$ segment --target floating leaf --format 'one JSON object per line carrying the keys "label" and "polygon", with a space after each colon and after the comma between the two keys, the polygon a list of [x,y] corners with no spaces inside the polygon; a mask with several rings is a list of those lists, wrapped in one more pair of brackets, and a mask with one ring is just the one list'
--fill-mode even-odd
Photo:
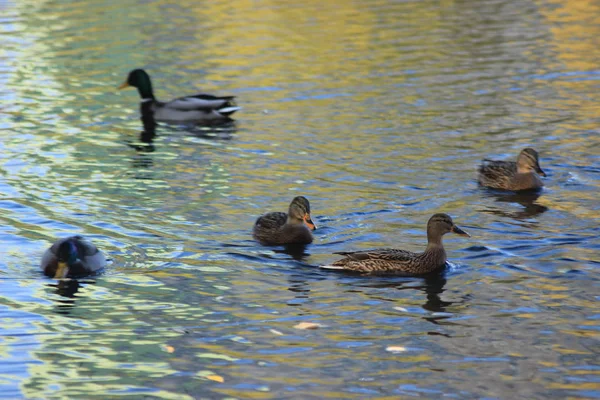
{"label": "floating leaf", "polygon": [[224,378],[218,375],[206,375],[208,376],[204,376],[208,379],[217,382],[222,383],[224,382]]}
{"label": "floating leaf", "polygon": [[222,383],[224,382],[224,378],[220,376],[209,370],[204,370],[196,373],[196,376],[213,381],[217,382]]}
{"label": "floating leaf", "polygon": [[294,328],[299,329],[304,329],[302,330],[311,329],[317,329],[323,326],[317,323],[307,322],[302,322],[294,326]]}
{"label": "floating leaf", "polygon": [[167,352],[169,353],[173,353],[175,350],[175,348],[174,347],[169,345],[165,345],[164,347]]}

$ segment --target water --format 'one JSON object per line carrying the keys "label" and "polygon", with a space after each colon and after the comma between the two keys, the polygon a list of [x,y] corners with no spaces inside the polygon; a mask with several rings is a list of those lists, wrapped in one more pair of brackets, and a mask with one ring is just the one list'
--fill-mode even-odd
{"label": "water", "polygon": [[[103,2],[19,0],[0,3],[0,173],[0,399],[212,398],[297,399],[348,398],[600,398],[598,309],[600,246],[598,189],[600,185],[598,120],[600,6],[595,2],[522,0],[366,2],[255,2],[137,1]],[[434,212],[448,212],[473,238],[445,237],[451,267],[439,279],[357,277],[317,270],[314,266],[335,260],[334,251],[390,246],[418,251],[425,245],[425,223]],[[152,144],[141,142],[137,92],[115,90],[132,68],[147,68],[160,100],[201,91],[238,97],[241,107],[234,125],[220,130],[161,125]],[[317,235],[302,261],[251,239],[252,222],[263,212],[285,210],[293,197],[302,194],[311,200]],[[40,255],[56,236],[84,233],[108,254],[112,262],[103,275],[85,280],[57,282],[38,273]],[[483,157],[512,159],[527,145],[540,151],[546,187],[539,197],[508,196],[482,190],[476,186],[476,166]],[[295,329],[300,322],[320,323],[318,330]]]}

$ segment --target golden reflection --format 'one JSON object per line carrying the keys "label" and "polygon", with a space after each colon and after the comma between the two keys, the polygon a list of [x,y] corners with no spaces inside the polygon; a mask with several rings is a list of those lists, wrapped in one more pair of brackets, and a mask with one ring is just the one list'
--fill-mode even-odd
{"label": "golden reflection", "polygon": [[549,21],[550,32],[552,33],[553,45],[560,60],[565,63],[568,71],[580,72],[597,70],[600,57],[600,49],[597,44],[596,40],[600,34],[600,6],[597,2],[586,0],[569,0],[555,1],[545,3],[539,2],[540,13]]}
{"label": "golden reflection", "polygon": [[[576,94],[582,89],[598,81],[591,79],[589,73],[598,71],[598,61],[600,57],[600,48],[597,42],[600,32],[600,6],[597,2],[589,1],[571,0],[553,1],[546,3],[537,0],[538,6],[541,13],[546,19],[551,35],[551,45],[558,59],[564,66],[559,66],[562,76],[555,79],[544,78],[543,83],[552,85],[559,93],[565,104],[556,107],[569,108],[577,116],[561,124],[568,129],[579,130],[586,129],[593,130],[597,129],[596,119],[600,116],[597,105],[597,99]],[[563,135],[562,140],[573,144],[577,144],[577,148],[583,149],[590,145],[589,137],[580,137],[572,135]],[[573,76],[565,76],[568,72]]]}
{"label": "golden reflection", "polygon": [[[270,251],[243,245],[237,251],[253,257],[233,259],[224,245],[249,242],[251,224],[268,197],[275,199],[290,191],[310,190],[326,210],[325,246],[345,218],[361,236],[365,230],[399,236],[395,229],[407,225],[381,216],[378,227],[356,219],[353,213],[376,200],[409,220],[431,204],[470,213],[476,196],[464,196],[464,182],[472,181],[469,151],[489,148],[492,133],[505,134],[504,142],[545,139],[504,125],[513,118],[535,119],[539,107],[516,111],[509,106],[521,101],[574,116],[557,122],[556,145],[573,144],[569,149],[590,149],[597,139],[591,135],[570,135],[570,129],[596,129],[597,106],[584,81],[532,78],[559,91],[557,98],[535,98],[536,93],[478,96],[471,106],[474,88],[493,87],[506,76],[496,60],[535,69],[520,51],[502,53],[512,45],[507,37],[532,19],[508,12],[490,19],[488,2],[330,2],[241,2],[151,1],[45,3],[27,0],[18,3],[21,46],[14,47],[7,86],[18,102],[2,112],[8,115],[4,177],[13,187],[24,211],[6,211],[3,221],[25,239],[46,239],[59,230],[79,229],[108,239],[117,261],[96,283],[40,284],[36,277],[18,283],[23,292],[36,287],[34,302],[3,300],[2,305],[34,312],[44,317],[30,333],[40,343],[33,356],[41,362],[22,373],[22,393],[29,398],[80,397],[91,393],[125,395],[134,388],[139,396],[185,399],[181,387],[206,388],[206,384],[260,382],[251,391],[229,387],[218,392],[246,398],[273,398],[269,384],[320,385],[319,398],[347,397],[345,378],[320,375],[281,376],[279,365],[301,374],[338,363],[353,377],[366,365],[374,386],[423,383],[437,358],[449,358],[448,369],[472,373],[484,368],[499,377],[506,363],[484,360],[492,354],[568,368],[562,353],[581,364],[592,358],[576,340],[571,347],[531,344],[542,328],[562,339],[591,339],[591,321],[578,322],[579,330],[549,307],[594,310],[595,303],[571,294],[571,282],[526,268],[514,273],[470,259],[447,281],[346,281],[344,277],[321,275],[303,264],[279,264]],[[141,131],[136,93],[118,94],[112,89],[129,69],[150,66],[157,71],[158,97],[169,98],[187,85],[208,92],[239,91],[245,108],[239,112],[239,124],[215,140],[212,133],[168,127],[139,137],[144,146],[126,144]],[[558,59],[574,73],[597,69],[597,5],[587,2],[565,1],[565,8],[540,7],[551,30]],[[501,216],[535,220],[526,228],[554,233],[545,209],[590,218],[596,215],[580,202],[596,200],[596,191],[583,192],[565,202],[554,188],[540,196],[540,206]],[[407,195],[408,178],[420,182],[414,208],[397,206]],[[314,332],[293,330],[297,319],[310,317],[324,326]],[[456,175],[451,195],[434,191],[440,181]],[[421,349],[394,355],[384,352],[387,344],[409,347],[414,344]],[[565,253],[578,252],[578,260],[593,259],[593,250],[572,245]],[[511,276],[505,280],[479,274],[480,265]],[[8,353],[11,344],[3,341],[0,354]],[[472,120],[485,127],[473,134]],[[294,267],[300,276],[284,281]],[[421,174],[424,169],[438,174],[432,179]],[[528,45],[544,46],[536,37]],[[329,252],[315,246],[310,253]],[[451,352],[443,349],[451,337]],[[483,361],[464,360],[479,355]]]}

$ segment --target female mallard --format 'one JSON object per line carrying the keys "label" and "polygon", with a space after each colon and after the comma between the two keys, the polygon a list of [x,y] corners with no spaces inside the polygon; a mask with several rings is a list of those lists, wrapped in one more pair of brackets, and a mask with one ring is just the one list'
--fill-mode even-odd
{"label": "female mallard", "polygon": [[442,243],[442,238],[446,233],[453,232],[460,235],[470,237],[470,235],[455,225],[450,217],[446,214],[439,213],[433,215],[429,220],[427,226],[427,235],[428,243],[424,253],[415,253],[403,250],[391,249],[381,249],[353,252],[340,252],[334,254],[340,254],[346,257],[329,265],[320,266],[321,268],[357,272],[366,275],[423,275],[439,270],[444,266],[447,259],[445,250]]}
{"label": "female mallard", "polygon": [[49,249],[44,252],[41,262],[41,268],[45,275],[58,279],[69,277],[79,277],[92,274],[104,268],[106,264],[106,260],[104,254],[97,249],[95,245],[80,236],[73,236],[57,240]]}
{"label": "female mallard", "polygon": [[478,181],[480,185],[496,189],[515,191],[538,190],[543,187],[543,183],[537,174],[539,174],[545,177],[546,175],[539,165],[538,153],[533,148],[525,148],[519,154],[516,162],[491,160],[484,159],[482,164],[479,168],[479,172]]}
{"label": "female mallard", "polygon": [[151,81],[149,75],[142,69],[135,69],[130,72],[127,79],[119,88],[120,89],[131,86],[137,88],[143,103],[147,102],[151,102],[155,121],[178,123],[201,122],[214,122],[230,120],[229,116],[241,108],[235,105],[234,100],[235,96],[229,96],[219,97],[207,94],[199,94],[177,98],[168,102],[160,102],[154,97]]}
{"label": "female mallard", "polygon": [[311,231],[317,228],[311,219],[309,202],[304,196],[299,196],[294,198],[290,204],[289,209],[287,214],[283,212],[274,212],[268,213],[258,218],[255,223],[253,230],[253,237],[263,245],[305,244],[310,244],[313,240]]}

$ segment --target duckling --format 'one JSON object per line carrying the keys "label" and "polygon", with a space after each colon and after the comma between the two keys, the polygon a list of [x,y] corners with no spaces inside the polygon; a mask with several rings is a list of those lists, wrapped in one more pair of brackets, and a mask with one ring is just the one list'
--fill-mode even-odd
{"label": "duckling", "polygon": [[105,267],[106,263],[106,259],[104,255],[94,244],[80,236],[72,236],[57,240],[51,247],[47,249],[43,255],[40,266],[44,274],[55,279],[62,279],[68,277],[79,277],[93,274]]}
{"label": "duckling", "polygon": [[492,188],[513,191],[538,190],[543,187],[543,183],[537,174],[546,177],[546,173],[540,168],[538,154],[533,148],[525,148],[519,154],[516,162],[506,161],[490,160],[484,159],[482,164],[479,168],[479,172],[478,181],[480,185]]}
{"label": "duckling", "polygon": [[311,219],[309,202],[304,196],[299,196],[294,198],[290,204],[289,209],[287,214],[283,212],[274,212],[268,213],[258,218],[255,223],[253,229],[253,237],[263,245],[307,244],[309,244],[314,240],[311,231],[316,229],[316,226]]}
{"label": "duckling", "polygon": [[219,97],[207,94],[199,94],[177,98],[168,102],[162,102],[157,100],[154,95],[150,78],[148,74],[142,69],[134,69],[129,74],[127,80],[118,88],[121,89],[131,86],[137,88],[143,103],[150,102],[152,106],[155,121],[176,123],[209,122],[222,122],[231,120],[229,116],[239,109],[235,104],[234,100],[235,96],[227,96]]}
{"label": "duckling", "polygon": [[398,275],[411,276],[428,274],[442,269],[446,263],[447,257],[442,242],[443,235],[450,232],[469,237],[470,235],[454,224],[452,219],[448,214],[437,213],[430,218],[427,225],[427,235],[428,243],[424,253],[414,253],[409,251],[396,249],[380,249],[352,252],[341,252],[335,253],[346,257],[329,265],[320,266],[321,268],[356,272],[366,275]]}

